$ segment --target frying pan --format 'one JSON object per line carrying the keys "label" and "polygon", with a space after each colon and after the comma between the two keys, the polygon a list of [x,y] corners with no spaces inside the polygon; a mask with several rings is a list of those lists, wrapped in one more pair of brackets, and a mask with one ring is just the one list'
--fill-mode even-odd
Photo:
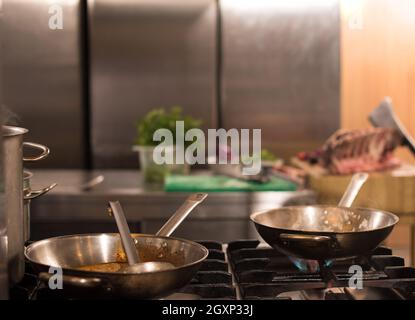
{"label": "frying pan", "polygon": [[39,272],[39,278],[45,282],[52,280],[53,273],[49,273],[51,267],[62,267],[63,288],[80,293],[85,292],[97,292],[101,294],[110,293],[115,296],[126,298],[154,298],[164,296],[176,291],[188,283],[193,277],[202,263],[208,256],[208,250],[203,246],[192,241],[159,235],[159,234],[170,235],[172,228],[165,228],[167,223],[175,229],[183,219],[183,213],[195,206],[205,198],[207,194],[197,194],[189,197],[185,203],[178,211],[162,228],[157,235],[132,234],[140,257],[140,262],[155,261],[169,262],[176,267],[167,270],[139,273],[104,272],[82,270],[78,267],[116,262],[122,263],[127,261],[119,234],[104,233],[100,234],[82,234],[56,237],[38,241],[33,243],[26,248],[25,255],[34,268]]}
{"label": "frying pan", "polygon": [[326,260],[337,258],[349,257],[369,254],[388,236],[399,219],[396,215],[385,211],[365,208],[350,208],[359,190],[367,178],[367,174],[356,174],[352,178],[348,188],[338,206],[294,206],[268,210],[252,214],[250,218],[260,235],[269,245],[287,255],[299,258],[313,260]]}

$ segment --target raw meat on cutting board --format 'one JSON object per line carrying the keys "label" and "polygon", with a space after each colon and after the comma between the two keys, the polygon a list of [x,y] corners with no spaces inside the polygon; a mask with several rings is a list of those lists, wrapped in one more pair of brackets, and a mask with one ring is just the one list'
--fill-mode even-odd
{"label": "raw meat on cutting board", "polygon": [[395,129],[387,128],[366,128],[368,129],[346,130],[342,129],[335,132],[325,143],[319,153],[319,164],[326,168],[330,173],[337,174],[350,174],[356,172],[379,171],[393,168],[400,165],[400,160],[393,156],[393,151],[403,142],[403,138]]}

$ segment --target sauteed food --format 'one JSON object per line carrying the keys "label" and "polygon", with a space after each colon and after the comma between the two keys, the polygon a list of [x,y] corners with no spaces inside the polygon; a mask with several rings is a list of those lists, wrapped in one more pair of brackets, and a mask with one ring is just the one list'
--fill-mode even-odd
{"label": "sauteed food", "polygon": [[97,272],[112,273],[129,273],[130,267],[129,269],[129,264],[126,262],[111,262],[107,263],[104,263],[75,267],[75,269],[83,271]]}
{"label": "sauteed food", "polygon": [[82,271],[101,272],[120,272],[123,264],[127,264],[125,263],[111,262],[113,263],[105,263],[90,265],[88,265],[77,267],[74,268]]}

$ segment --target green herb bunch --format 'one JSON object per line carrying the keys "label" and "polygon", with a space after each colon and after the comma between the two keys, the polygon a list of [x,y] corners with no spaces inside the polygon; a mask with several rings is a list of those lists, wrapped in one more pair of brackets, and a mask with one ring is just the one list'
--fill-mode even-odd
{"label": "green herb bunch", "polygon": [[[137,131],[137,135],[135,140],[135,144],[143,146],[155,146],[159,144],[159,141],[153,141],[153,135],[155,131],[162,128],[170,130],[173,134],[174,144],[176,144],[176,121],[184,121],[184,128],[185,134],[189,129],[198,128],[202,125],[202,121],[189,116],[184,116],[182,112],[182,108],[178,106],[174,106],[168,110],[161,108],[157,108],[147,113],[144,118],[139,120],[136,125]],[[192,142],[184,142],[189,144]]]}

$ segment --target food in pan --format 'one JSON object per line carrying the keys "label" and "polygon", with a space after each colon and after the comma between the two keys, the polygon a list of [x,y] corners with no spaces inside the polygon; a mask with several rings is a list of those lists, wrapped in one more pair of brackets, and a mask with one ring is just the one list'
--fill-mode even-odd
{"label": "food in pan", "polygon": [[97,272],[120,272],[122,268],[122,265],[125,264],[127,265],[127,263],[122,263],[115,262],[111,263],[104,263],[91,265],[87,265],[78,267],[76,267],[76,269],[84,271]]}
{"label": "food in pan", "polygon": [[[131,273],[131,269],[129,268],[129,264],[126,262],[111,262],[107,263],[104,263],[75,267],[75,269],[83,271],[95,272],[114,273]],[[175,266],[174,263],[173,266]]]}

